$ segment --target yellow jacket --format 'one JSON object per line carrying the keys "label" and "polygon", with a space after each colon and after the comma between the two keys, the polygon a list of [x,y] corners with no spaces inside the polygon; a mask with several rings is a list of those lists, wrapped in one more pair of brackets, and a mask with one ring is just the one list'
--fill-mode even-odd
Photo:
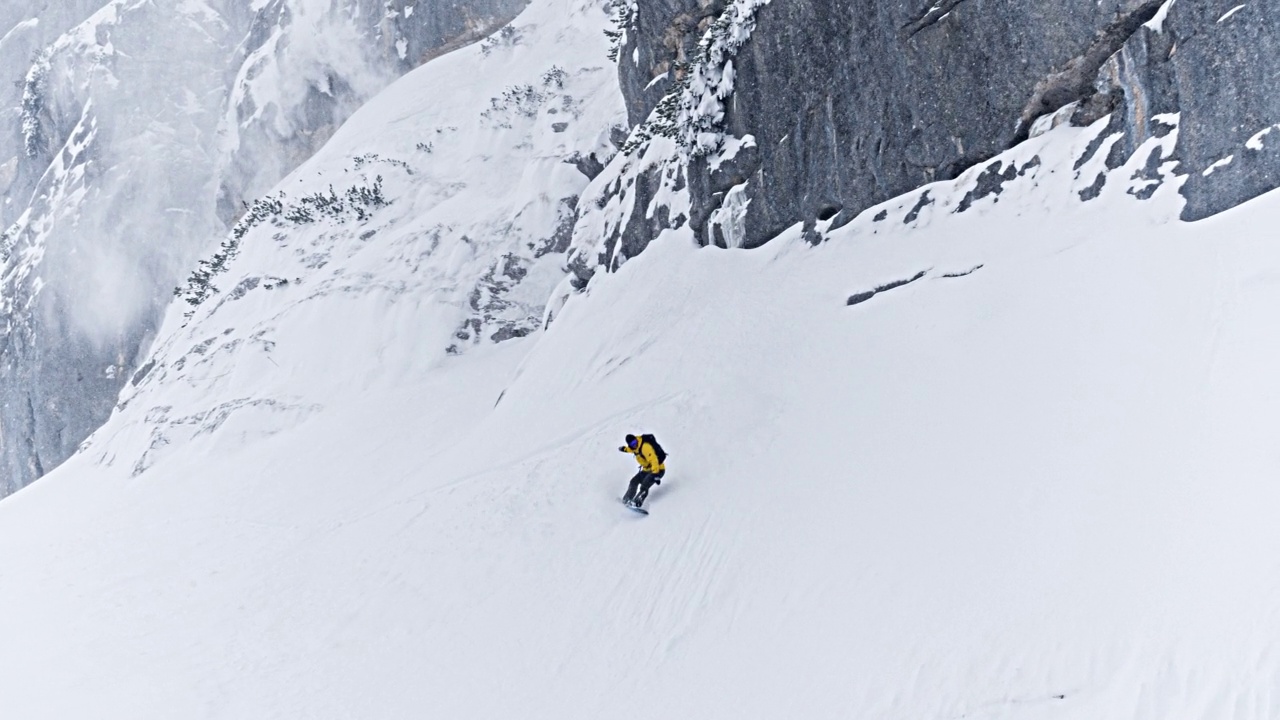
{"label": "yellow jacket", "polygon": [[637,435],[638,441],[638,445],[634,450],[625,446],[619,449],[634,456],[641,468],[647,472],[656,474],[664,471],[665,467],[658,459],[657,455],[651,444],[647,442],[641,437]]}

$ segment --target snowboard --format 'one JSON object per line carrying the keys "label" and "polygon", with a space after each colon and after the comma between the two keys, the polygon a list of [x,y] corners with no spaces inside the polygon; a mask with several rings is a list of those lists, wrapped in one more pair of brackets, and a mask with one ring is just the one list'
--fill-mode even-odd
{"label": "snowboard", "polygon": [[628,503],[624,500],[622,500],[624,506],[636,513],[647,516],[649,515],[649,511],[641,507],[637,507],[632,505]]}

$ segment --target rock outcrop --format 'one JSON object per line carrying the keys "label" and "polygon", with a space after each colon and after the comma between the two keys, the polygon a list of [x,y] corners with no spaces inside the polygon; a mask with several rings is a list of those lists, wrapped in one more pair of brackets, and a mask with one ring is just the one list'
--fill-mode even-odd
{"label": "rock outcrop", "polygon": [[[578,246],[607,267],[639,252],[662,230],[688,222],[703,244],[758,246],[797,222],[816,240],[819,228],[837,227],[877,203],[931,182],[950,179],[1059,120],[1085,125],[1111,115],[1109,134],[1124,133],[1111,147],[1113,166],[1148,140],[1179,126],[1176,173],[1186,175],[1184,220],[1204,218],[1280,185],[1280,127],[1280,97],[1270,89],[1280,70],[1280,1],[1111,0],[1075,5],[1043,0],[897,0],[737,0],[727,3],[663,0],[620,12],[619,74],[635,129],[628,152],[638,159],[605,193],[635,193],[630,218],[607,226],[606,242],[592,246],[585,235]],[[656,190],[675,165],[687,190],[688,213],[664,208]],[[644,158],[652,135],[672,137],[682,147],[671,162]],[[699,63],[716,65],[706,76],[721,80],[717,88],[699,87]],[[734,50],[712,57],[706,50],[728,34]]]}
{"label": "rock outcrop", "polygon": [[1164,58],[1153,58],[1168,79],[1148,92],[1163,92],[1171,100],[1176,88],[1176,109],[1181,113],[1177,158],[1182,162],[1179,171],[1189,177],[1182,191],[1188,200],[1182,218],[1196,221],[1227,209],[1280,185],[1280,94],[1274,90],[1280,74],[1280,1],[1276,0],[1203,0],[1196,2],[1177,0],[1171,7],[1164,28],[1168,50]]}

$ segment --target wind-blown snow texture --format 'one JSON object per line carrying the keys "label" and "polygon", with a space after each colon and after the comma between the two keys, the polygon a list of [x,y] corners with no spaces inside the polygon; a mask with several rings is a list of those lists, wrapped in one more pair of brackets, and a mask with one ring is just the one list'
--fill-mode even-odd
{"label": "wind-blown snow texture", "polygon": [[[1279,714],[1274,517],[1279,344],[1270,330],[1280,291],[1280,257],[1269,234],[1280,210],[1275,193],[1201,223],[1182,223],[1176,115],[1117,165],[1110,151],[1123,139],[1105,117],[1083,129],[1062,124],[950,180],[875,205],[811,246],[800,222],[760,250],[698,248],[689,227],[665,230],[649,248],[572,294],[564,266],[575,195],[584,198],[575,234],[634,216],[608,188],[651,156],[620,159],[591,182],[576,169],[585,156],[609,160],[608,128],[625,114],[599,36],[608,16],[592,2],[537,0],[513,24],[522,41],[462,49],[411,73],[356,114],[319,153],[278,185],[202,304],[170,307],[152,355],[124,392],[119,409],[71,461],[0,506],[0,692],[6,714],[24,718],[808,717],[1087,719],[1270,718]],[[617,503],[632,464],[614,449],[625,432],[654,431],[671,454],[669,475],[640,519]],[[677,205],[685,190],[672,183],[658,193]],[[390,204],[360,199],[376,186]]]}
{"label": "wind-blown snow texture", "polygon": [[154,337],[173,287],[242,209],[312,154],[355,109],[408,69],[442,51],[479,38],[512,18],[524,0],[475,0],[416,13],[414,2],[374,0],[333,3],[317,0],[189,0],[157,3],[146,0],[9,3],[0,12],[0,56],[10,68],[30,67],[18,88],[0,90],[15,132],[0,138],[0,218],[7,229],[0,237],[0,491],[3,496],[58,464],[107,417],[121,388]]}

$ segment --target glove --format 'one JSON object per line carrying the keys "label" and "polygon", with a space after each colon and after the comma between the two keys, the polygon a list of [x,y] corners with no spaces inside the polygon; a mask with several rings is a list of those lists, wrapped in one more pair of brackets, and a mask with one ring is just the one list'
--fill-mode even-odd
{"label": "glove", "polygon": [[624,446],[619,446],[618,450],[621,452],[627,452],[627,448]]}

